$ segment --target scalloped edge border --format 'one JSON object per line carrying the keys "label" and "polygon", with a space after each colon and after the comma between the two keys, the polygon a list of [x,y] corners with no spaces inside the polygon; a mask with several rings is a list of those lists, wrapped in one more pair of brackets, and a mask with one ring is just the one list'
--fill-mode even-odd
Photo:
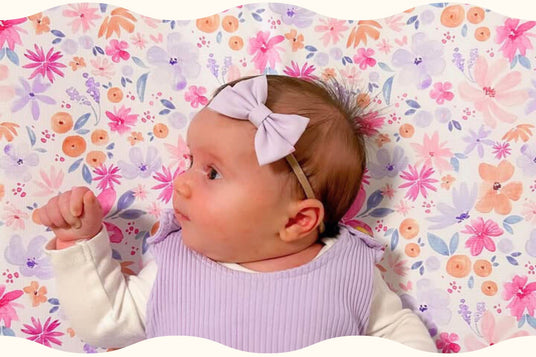
{"label": "scalloped edge border", "polygon": [[[313,11],[320,15],[342,19],[355,20],[379,19],[399,14],[415,7],[425,6],[434,3],[467,4],[484,8],[504,16],[528,20],[536,20],[536,5],[527,0],[478,0],[447,2],[428,0],[367,0],[343,0],[290,0],[268,1],[234,0],[204,0],[188,2],[188,8],[184,9],[178,4],[179,0],[175,0],[177,3],[172,3],[168,0],[107,0],[100,2],[117,7],[123,7],[137,14],[158,19],[192,20],[212,15],[240,5],[260,3],[276,2],[293,4]],[[0,14],[2,20],[6,20],[30,16],[36,13],[71,4],[88,2],[98,4],[98,1],[64,0],[23,0],[10,2],[9,8],[5,5]],[[534,14],[532,18],[527,17],[526,14]]]}

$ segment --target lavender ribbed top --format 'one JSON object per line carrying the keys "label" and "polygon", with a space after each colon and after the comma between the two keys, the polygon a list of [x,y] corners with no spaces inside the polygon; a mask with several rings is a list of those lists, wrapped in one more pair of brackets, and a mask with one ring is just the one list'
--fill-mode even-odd
{"label": "lavender ribbed top", "polygon": [[182,335],[203,337],[243,351],[267,353],[285,352],[298,349],[333,337],[364,334],[367,328],[373,285],[373,267],[382,254],[381,245],[364,234],[349,227],[341,226],[341,232],[337,240],[329,250],[314,260],[301,266],[283,271],[264,273],[254,273],[232,270],[207,258],[185,246],[182,241],[180,228],[171,210],[163,213],[159,230],[149,241],[158,269],[158,273],[147,305],[146,338],[169,335]]}

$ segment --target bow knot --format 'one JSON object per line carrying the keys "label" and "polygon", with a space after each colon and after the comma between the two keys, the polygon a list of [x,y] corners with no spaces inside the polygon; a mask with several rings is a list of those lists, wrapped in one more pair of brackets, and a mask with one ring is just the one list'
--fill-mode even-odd
{"label": "bow knot", "polygon": [[295,151],[294,146],[305,130],[310,119],[299,115],[274,113],[265,105],[268,89],[266,76],[264,75],[240,81],[232,87],[228,86],[222,89],[212,100],[207,107],[219,113],[235,119],[249,120],[258,128],[255,137],[255,149],[259,165],[269,164],[283,158]]}
{"label": "bow knot", "polygon": [[262,103],[252,108],[248,115],[248,118],[257,128],[262,125],[263,121],[268,118],[271,113],[272,115],[272,111],[267,107],[263,104]]}

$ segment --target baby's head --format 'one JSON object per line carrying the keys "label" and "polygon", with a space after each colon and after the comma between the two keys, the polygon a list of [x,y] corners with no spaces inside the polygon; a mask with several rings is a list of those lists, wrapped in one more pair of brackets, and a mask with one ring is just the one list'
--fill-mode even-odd
{"label": "baby's head", "polygon": [[[308,118],[305,131],[298,129],[293,155],[299,164],[292,168],[284,154],[273,154],[273,150],[255,139],[258,127],[246,117],[236,121],[236,104],[226,105],[231,100],[222,90],[227,93],[240,82],[253,80],[247,77],[227,84],[217,90],[213,101],[196,115],[189,128],[187,138],[193,161],[191,169],[176,178],[174,183],[175,191],[173,202],[177,217],[181,224],[184,242],[193,249],[215,260],[241,263],[268,259],[299,252],[316,242],[320,236],[337,236],[339,222],[357,195],[365,165],[365,147],[355,121],[359,108],[353,95],[336,83],[328,85],[290,77],[270,76],[254,78],[267,82],[266,107],[275,115],[290,114]],[[286,126],[290,121],[305,120],[301,118],[283,116],[281,132],[291,131]],[[302,169],[306,177],[305,184],[297,179]],[[309,194],[305,193],[309,184],[313,190]],[[220,111],[222,101],[228,108]],[[278,144],[275,151],[284,145]]]}

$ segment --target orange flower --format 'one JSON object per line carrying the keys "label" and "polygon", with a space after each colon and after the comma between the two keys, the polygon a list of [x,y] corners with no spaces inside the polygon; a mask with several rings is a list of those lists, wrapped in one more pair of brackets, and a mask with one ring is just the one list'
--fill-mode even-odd
{"label": "orange flower", "polygon": [[414,243],[410,243],[406,245],[405,250],[405,254],[410,257],[417,257],[420,253],[420,248],[418,244]]}
{"label": "orange flower", "polygon": [[517,201],[521,196],[523,187],[521,182],[512,182],[505,184],[513,175],[514,171],[514,166],[506,160],[502,160],[497,167],[483,162],[479,166],[479,174],[484,181],[481,186],[481,198],[476,204],[475,208],[480,212],[487,213],[494,209],[497,214],[505,215],[510,213],[512,208],[510,200]]}
{"label": "orange flower", "polygon": [[141,132],[132,132],[130,136],[128,138],[129,141],[132,146],[140,142],[144,141],[143,136]]}
{"label": "orange flower", "polygon": [[534,128],[534,125],[528,124],[520,124],[506,133],[502,138],[504,140],[510,141],[514,140],[516,143],[520,138],[523,142],[527,142],[532,135],[531,128]]}
{"label": "orange flower", "polygon": [[473,24],[477,24],[483,21],[485,17],[485,11],[480,7],[473,7],[468,10],[467,17],[468,21]]}
{"label": "orange flower", "polygon": [[86,67],[86,65],[85,61],[83,57],[74,57],[72,61],[69,64],[71,67],[73,71],[75,71],[79,68],[82,67]]}
{"label": "orange flower", "polygon": [[352,44],[355,49],[361,41],[367,46],[367,37],[370,37],[375,40],[379,39],[380,34],[379,30],[375,28],[381,29],[382,27],[378,22],[371,20],[363,20],[358,22],[358,26],[353,28],[347,41],[346,46],[348,49]]}
{"label": "orange flower", "polygon": [[19,127],[19,125],[18,124],[11,122],[4,122],[0,123],[0,138],[1,140],[4,136],[8,142],[10,142],[15,138],[13,137],[18,135],[16,129],[14,129]]}
{"label": "orange flower", "polygon": [[451,186],[456,180],[456,178],[450,175],[447,175],[441,178],[442,184],[441,182],[441,187],[447,190],[449,190]]}
{"label": "orange flower", "polygon": [[380,148],[386,143],[391,142],[391,139],[390,139],[388,134],[379,134],[375,139],[375,141],[379,148]]}
{"label": "orange flower", "polygon": [[97,168],[101,166],[106,160],[106,155],[104,152],[100,151],[92,151],[87,154],[86,158],[86,162],[91,166],[94,168]]}
{"label": "orange flower", "polygon": [[86,149],[86,142],[84,138],[75,134],[74,136],[69,136],[65,138],[62,145],[62,149],[65,154],[71,157],[76,157],[81,155]]}
{"label": "orange flower", "polygon": [[36,281],[32,281],[30,285],[23,288],[23,291],[29,295],[31,295],[30,296],[32,300],[32,306],[35,307],[47,301],[47,289],[45,286],[39,287],[39,283]]}
{"label": "orange flower", "polygon": [[198,29],[204,32],[209,33],[215,32],[218,28],[220,23],[220,19],[218,14],[216,14],[211,16],[202,18],[196,20],[196,25]]}
{"label": "orange flower", "polygon": [[5,193],[5,188],[3,184],[0,184],[0,200],[4,197]]}
{"label": "orange flower", "polygon": [[65,133],[72,129],[73,125],[73,121],[72,117],[69,113],[65,112],[56,112],[51,118],[51,127],[54,132],[59,133]]}
{"label": "orange flower", "polygon": [[165,138],[168,136],[169,132],[169,128],[165,124],[161,123],[158,123],[154,125],[153,130],[153,134],[158,138]]}
{"label": "orange flower", "polygon": [[111,13],[111,17],[107,16],[104,20],[99,29],[98,38],[102,37],[106,32],[106,40],[113,34],[111,33],[115,32],[119,38],[121,35],[121,28],[125,29],[128,33],[132,33],[134,31],[135,25],[132,23],[138,21],[127,9],[121,8],[115,8]]}
{"label": "orange flower", "polygon": [[109,141],[109,137],[107,131],[102,129],[97,129],[91,133],[91,140],[93,144],[101,146],[106,145]]}
{"label": "orange flower", "polygon": [[481,290],[485,295],[489,296],[493,296],[497,293],[498,289],[497,284],[493,281],[484,281],[481,286]]}
{"label": "orange flower", "polygon": [[446,267],[447,273],[454,277],[458,278],[462,278],[466,276],[470,273],[471,269],[471,262],[469,258],[465,255],[453,255],[448,259]]}
{"label": "orange flower", "polygon": [[44,33],[46,33],[50,31],[50,20],[48,16],[43,17],[43,13],[39,13],[34,15],[28,17],[28,18],[32,23],[34,27],[35,31],[37,35]]}
{"label": "orange flower", "polygon": [[239,20],[235,16],[229,15],[223,18],[222,22],[222,26],[225,31],[230,33],[234,32],[238,29],[239,25]]}
{"label": "orange flower", "polygon": [[410,239],[414,238],[418,235],[419,231],[419,225],[417,221],[415,219],[411,218],[405,218],[401,223],[399,227],[399,231],[402,236],[406,239]]}
{"label": "orange flower", "polygon": [[491,34],[490,30],[489,28],[484,26],[485,27],[480,27],[476,29],[474,35],[477,40],[482,42],[487,40],[490,38]]}
{"label": "orange flower", "polygon": [[475,272],[475,274],[481,277],[486,277],[490,275],[492,271],[492,265],[489,261],[481,259],[479,259],[474,263],[473,268]]}
{"label": "orange flower", "polygon": [[300,49],[304,48],[304,38],[303,34],[298,34],[296,29],[292,29],[290,32],[285,34],[285,38],[291,42],[292,47],[292,51],[295,52]]}
{"label": "orange flower", "polygon": [[399,133],[401,137],[406,138],[410,138],[414,135],[415,131],[415,130],[414,126],[408,123],[404,123],[399,129]]}
{"label": "orange flower", "polygon": [[133,264],[133,261],[124,261],[120,263],[121,268],[121,272],[126,275],[135,275],[136,273],[129,268],[127,267]]}
{"label": "orange flower", "polygon": [[325,68],[322,74],[322,77],[324,81],[328,81],[326,80],[332,79],[336,77],[335,70],[334,68]]}
{"label": "orange flower", "polygon": [[238,36],[232,36],[229,40],[228,44],[231,49],[237,51],[243,48],[244,44],[242,37]]}
{"label": "orange flower", "polygon": [[113,103],[117,103],[121,101],[123,98],[123,91],[118,87],[110,87],[107,93],[108,100]]}
{"label": "orange flower", "polygon": [[460,25],[463,21],[465,12],[463,6],[459,5],[453,5],[445,8],[442,13],[440,20],[443,25],[447,27],[456,27]]}

